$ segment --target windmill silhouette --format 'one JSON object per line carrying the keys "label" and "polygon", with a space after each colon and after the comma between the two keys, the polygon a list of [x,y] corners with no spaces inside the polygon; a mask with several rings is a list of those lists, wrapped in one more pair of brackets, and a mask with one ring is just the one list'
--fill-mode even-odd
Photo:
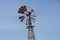
{"label": "windmill silhouette", "polygon": [[28,30],[28,40],[35,40],[34,30],[33,32],[34,25],[33,27],[32,24],[33,23],[34,23],[36,19],[34,18],[37,17],[33,14],[34,10],[31,8],[25,5],[23,6],[21,6],[18,11],[19,14],[22,14],[19,18],[21,22],[26,22],[24,23],[28,26],[26,27]]}

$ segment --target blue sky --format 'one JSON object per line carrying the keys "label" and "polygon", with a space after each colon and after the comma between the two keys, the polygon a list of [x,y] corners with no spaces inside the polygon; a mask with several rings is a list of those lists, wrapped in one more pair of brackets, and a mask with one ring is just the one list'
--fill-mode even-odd
{"label": "blue sky", "polygon": [[28,36],[27,34],[26,25],[20,22],[18,18],[19,16],[18,11],[19,7],[23,6],[21,5],[26,5],[32,7],[35,11],[37,17],[36,18],[35,26],[36,26],[34,29],[36,40],[60,40],[60,0],[0,0],[0,40],[27,40],[28,39],[27,35]]}

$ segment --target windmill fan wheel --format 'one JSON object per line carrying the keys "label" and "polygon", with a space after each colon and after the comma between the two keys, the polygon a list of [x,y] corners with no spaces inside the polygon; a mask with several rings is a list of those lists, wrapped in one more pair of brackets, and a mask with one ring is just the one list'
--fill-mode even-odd
{"label": "windmill fan wheel", "polygon": [[[21,21],[22,22],[26,24],[28,24],[29,18],[30,16],[32,24],[34,22],[35,22],[36,19],[34,18],[36,18],[35,13],[33,9],[31,7],[27,6],[23,5],[25,6],[21,6],[18,11],[19,15],[20,13],[21,15],[19,18]],[[23,14],[24,14],[24,15],[23,16]]]}

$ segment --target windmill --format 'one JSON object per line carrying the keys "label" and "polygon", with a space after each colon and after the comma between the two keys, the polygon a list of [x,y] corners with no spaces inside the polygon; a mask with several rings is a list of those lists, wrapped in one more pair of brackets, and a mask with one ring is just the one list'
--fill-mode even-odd
{"label": "windmill", "polygon": [[23,6],[21,6],[18,11],[19,14],[21,14],[20,18],[19,16],[20,21],[25,23],[27,26],[26,28],[28,29],[28,40],[35,40],[34,30],[33,32],[34,25],[33,27],[32,24],[33,23],[34,23],[36,19],[34,18],[36,17],[34,13],[33,15],[34,11],[32,8],[31,8],[25,5]]}

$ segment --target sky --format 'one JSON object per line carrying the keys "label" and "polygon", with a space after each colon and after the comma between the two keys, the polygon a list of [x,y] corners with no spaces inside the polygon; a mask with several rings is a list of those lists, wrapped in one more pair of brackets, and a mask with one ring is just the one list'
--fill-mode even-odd
{"label": "sky", "polygon": [[38,40],[60,40],[60,0],[0,0],[0,40],[28,40],[28,35],[27,31],[26,26],[23,22],[22,24],[18,18],[19,18],[18,10],[20,6],[21,8],[22,5],[26,5],[34,9],[34,10],[36,14],[36,22],[34,23],[35,25],[34,24],[35,28],[34,27],[35,39]]}

